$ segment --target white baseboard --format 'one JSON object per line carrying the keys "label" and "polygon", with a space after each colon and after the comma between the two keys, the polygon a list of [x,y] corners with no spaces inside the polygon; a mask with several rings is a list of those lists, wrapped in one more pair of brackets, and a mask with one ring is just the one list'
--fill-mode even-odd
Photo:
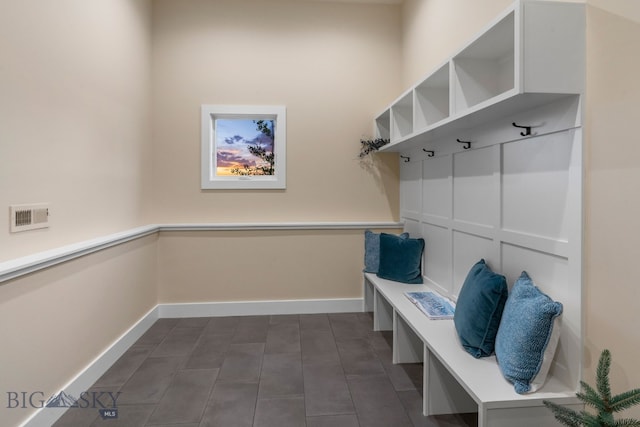
{"label": "white baseboard", "polygon": [[363,308],[363,299],[358,297],[353,299],[294,300],[269,301],[210,302],[206,303],[184,303],[158,304],[160,318],[210,317],[231,316],[260,315],[299,314],[361,312]]}
{"label": "white baseboard", "polygon": [[[87,391],[130,347],[134,343],[148,330],[159,317],[158,312],[158,306],[156,306],[124,333],[107,349],[95,359],[73,379],[66,384],[62,389],[68,394],[77,398],[83,392]],[[66,412],[60,408],[39,408],[31,417],[21,424],[21,427],[36,427],[51,426]]]}

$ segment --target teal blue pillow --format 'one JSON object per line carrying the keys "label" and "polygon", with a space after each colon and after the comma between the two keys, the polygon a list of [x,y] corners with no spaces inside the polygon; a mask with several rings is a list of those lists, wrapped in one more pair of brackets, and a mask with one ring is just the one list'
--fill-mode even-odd
{"label": "teal blue pillow", "polygon": [[476,358],[491,356],[494,351],[495,341],[508,293],[508,289],[505,277],[492,271],[486,264],[483,258],[471,268],[459,293],[454,314],[454,324],[463,348],[470,354]]}
{"label": "teal blue pillow", "polygon": [[422,255],[424,248],[424,239],[420,238],[404,238],[390,234],[381,233],[380,238],[380,254],[379,267],[377,275],[382,278],[394,281],[411,284],[419,284],[423,283],[421,268]]}
{"label": "teal blue pillow", "polygon": [[[379,268],[380,252],[380,233],[375,233],[370,230],[365,230],[364,235],[365,241],[364,272],[373,273],[377,273]],[[410,234],[405,232],[398,236],[402,238],[408,238]]]}
{"label": "teal blue pillow", "polygon": [[552,362],[559,338],[560,332],[559,320],[563,309],[562,304],[553,300],[537,288],[526,272],[523,272],[514,285],[507,301],[496,340],[496,357],[500,368],[505,378],[514,384],[515,391],[520,394],[536,391],[543,385]]}

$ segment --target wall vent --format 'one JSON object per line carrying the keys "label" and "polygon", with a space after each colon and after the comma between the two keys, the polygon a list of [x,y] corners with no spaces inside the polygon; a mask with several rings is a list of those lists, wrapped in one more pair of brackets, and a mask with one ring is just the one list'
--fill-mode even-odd
{"label": "wall vent", "polygon": [[18,232],[49,227],[49,205],[46,203],[42,203],[38,204],[10,205],[10,232]]}

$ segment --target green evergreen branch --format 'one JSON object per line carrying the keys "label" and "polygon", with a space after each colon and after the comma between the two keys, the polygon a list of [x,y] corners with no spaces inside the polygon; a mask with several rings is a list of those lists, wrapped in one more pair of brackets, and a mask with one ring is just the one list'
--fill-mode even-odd
{"label": "green evergreen branch", "polygon": [[599,361],[596,374],[597,388],[600,395],[603,400],[607,402],[611,401],[611,393],[609,380],[609,376],[611,360],[611,355],[609,350],[605,349],[602,353]]}
{"label": "green evergreen branch", "polygon": [[634,389],[617,395],[611,398],[610,405],[613,412],[618,412],[631,407],[635,405],[640,403],[640,389]]}
{"label": "green evergreen branch", "polygon": [[545,406],[553,411],[556,419],[565,425],[571,427],[579,427],[583,426],[581,414],[578,412],[569,408],[564,407],[552,402],[544,400],[543,402]]}
{"label": "green evergreen branch", "polygon": [[598,411],[606,411],[607,407],[593,387],[583,381],[579,381],[583,392],[577,392],[576,396],[587,405],[592,407]]}
{"label": "green evergreen branch", "polygon": [[640,389],[634,389],[612,397],[609,379],[611,356],[609,350],[604,349],[600,357],[596,373],[596,389],[585,382],[580,381],[581,389],[576,395],[584,404],[595,409],[597,414],[592,414],[586,411],[578,412],[543,399],[543,404],[553,412],[556,419],[564,425],[571,427],[640,427],[640,420],[632,419],[623,419],[615,420],[613,414],[629,408],[640,403]]}

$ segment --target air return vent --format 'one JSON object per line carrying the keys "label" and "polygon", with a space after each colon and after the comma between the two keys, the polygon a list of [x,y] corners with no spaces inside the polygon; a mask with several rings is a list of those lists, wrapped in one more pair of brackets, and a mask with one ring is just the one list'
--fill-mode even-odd
{"label": "air return vent", "polygon": [[10,205],[10,232],[17,232],[49,227],[49,206],[46,202],[41,204],[17,205]]}

